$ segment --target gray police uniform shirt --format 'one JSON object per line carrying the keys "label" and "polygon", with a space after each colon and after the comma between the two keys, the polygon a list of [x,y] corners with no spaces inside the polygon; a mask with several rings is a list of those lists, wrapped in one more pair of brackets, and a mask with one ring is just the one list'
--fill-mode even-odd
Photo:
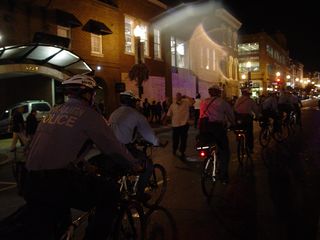
{"label": "gray police uniform shirt", "polygon": [[208,117],[210,122],[220,122],[224,123],[228,121],[232,124],[234,123],[234,114],[231,107],[230,106],[227,102],[220,97],[211,97],[201,101],[200,108],[200,118]]}
{"label": "gray police uniform shirt", "polygon": [[144,115],[140,113],[135,109],[131,107],[123,105],[116,109],[110,116],[108,121],[116,137],[122,144],[126,144],[131,143],[134,139],[134,129],[137,128],[137,132],[147,141],[151,143],[156,146],[159,145],[159,141],[150,125]]}
{"label": "gray police uniform shirt", "polygon": [[[28,170],[62,169],[68,167],[71,162],[77,163],[82,160],[86,152],[79,155],[80,151],[90,139],[103,154],[115,154],[119,156],[116,160],[118,164],[125,168],[131,167],[136,160],[119,141],[118,142],[107,122],[100,114],[90,107],[86,101],[70,98],[67,103],[53,108],[48,116],[41,121],[38,127],[30,147],[30,151],[27,158],[26,166]],[[88,146],[87,149],[88,150],[93,146]]]}

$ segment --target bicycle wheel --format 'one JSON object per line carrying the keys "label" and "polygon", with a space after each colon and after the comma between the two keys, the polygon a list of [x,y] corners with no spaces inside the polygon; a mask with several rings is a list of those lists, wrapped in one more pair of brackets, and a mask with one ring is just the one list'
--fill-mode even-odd
{"label": "bicycle wheel", "polygon": [[296,113],[295,115],[294,113],[290,115],[289,126],[290,133],[295,134],[295,128],[297,124]]}
{"label": "bicycle wheel", "polygon": [[216,176],[216,163],[215,159],[211,156],[205,160],[204,165],[202,172],[201,179],[201,184],[202,190],[205,196],[209,198],[210,197],[213,195],[214,190],[217,179]]}
{"label": "bicycle wheel", "polygon": [[267,147],[269,143],[271,138],[270,133],[270,129],[267,127],[263,128],[262,128],[259,135],[259,141],[261,146],[263,147]]}
{"label": "bicycle wheel", "polygon": [[153,173],[149,179],[148,182],[145,192],[150,193],[151,197],[150,201],[145,202],[144,205],[149,208],[151,208],[159,205],[163,198],[167,188],[167,174],[165,169],[162,165],[158,164],[154,164],[153,169]]}
{"label": "bicycle wheel", "polygon": [[129,202],[127,203],[123,203],[124,205],[120,207],[120,212],[119,217],[116,223],[115,233],[113,235],[112,239],[119,240],[144,240],[145,236],[145,217],[142,206],[139,203],[135,202]]}
{"label": "bicycle wheel", "polygon": [[237,149],[237,153],[238,161],[241,166],[243,165],[244,158],[246,153],[245,146],[244,138],[241,136],[238,140]]}

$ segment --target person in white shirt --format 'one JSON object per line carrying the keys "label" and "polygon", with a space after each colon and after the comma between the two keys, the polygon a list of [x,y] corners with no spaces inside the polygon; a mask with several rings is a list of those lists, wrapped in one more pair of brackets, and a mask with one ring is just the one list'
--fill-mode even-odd
{"label": "person in white shirt", "polygon": [[290,90],[292,89],[289,87],[287,87],[287,88],[283,90],[279,98],[278,102],[278,106],[280,118],[281,121],[284,117],[284,113],[286,113],[285,120],[286,121],[290,120],[289,119],[290,112],[294,110],[294,106],[293,101]]}
{"label": "person in white shirt", "polygon": [[277,92],[270,92],[269,91],[268,96],[261,104],[261,110],[262,116],[261,120],[264,122],[268,121],[270,117],[271,118],[273,119],[273,128],[275,132],[278,131],[279,131],[280,127],[279,117],[278,104],[276,93]]}
{"label": "person in white shirt", "polygon": [[193,107],[194,105],[194,128],[198,128],[198,120],[200,115],[200,111],[201,95],[198,93],[197,93],[194,104]]}
{"label": "person in white shirt", "polygon": [[230,159],[230,152],[228,139],[227,134],[227,124],[234,125],[234,114],[230,105],[221,96],[222,91],[219,86],[214,85],[208,89],[210,97],[202,101],[200,107],[200,117],[199,121],[201,122],[203,118],[208,118],[207,130],[199,126],[200,138],[208,142],[216,142],[219,150],[219,156],[218,160],[220,161],[220,178],[225,185],[228,181],[228,166]]}
{"label": "person in white shirt", "polygon": [[171,117],[172,131],[172,151],[175,156],[177,151],[179,147],[180,155],[181,161],[186,159],[185,153],[187,145],[187,141],[189,125],[188,123],[190,115],[189,114],[189,108],[193,105],[194,101],[192,98],[186,96],[182,96],[182,94],[178,92],[176,95],[176,100],[171,104],[169,108],[166,116],[163,121],[164,125],[166,123],[167,117]]}
{"label": "person in white shirt", "polygon": [[[139,152],[136,148],[134,142],[138,134],[142,136],[147,142],[151,143],[155,146],[160,146],[162,145],[159,140],[155,133],[151,127],[145,116],[136,109],[136,103],[138,99],[131,91],[126,91],[121,93],[120,94],[120,100],[121,106],[112,112],[110,116],[108,121],[112,130],[119,142],[126,146],[133,156],[140,159],[140,160],[145,157],[143,153]],[[145,166],[145,170],[141,173],[137,187],[137,198],[142,201],[147,201],[151,198],[144,191],[147,181],[151,175],[153,169],[153,165],[151,161],[147,161]]]}
{"label": "person in white shirt", "polygon": [[253,117],[258,118],[260,114],[259,112],[259,108],[255,101],[250,97],[251,93],[249,88],[241,88],[242,96],[238,98],[234,106],[234,110],[236,114],[236,120],[240,127],[246,130],[246,138],[248,147],[250,152],[253,152],[254,143],[253,126]]}

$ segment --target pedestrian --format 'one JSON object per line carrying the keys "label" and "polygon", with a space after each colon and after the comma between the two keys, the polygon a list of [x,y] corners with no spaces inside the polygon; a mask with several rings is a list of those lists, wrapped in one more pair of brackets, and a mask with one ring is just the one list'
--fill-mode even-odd
{"label": "pedestrian", "polygon": [[198,126],[198,121],[200,114],[200,107],[201,97],[200,93],[197,93],[194,104],[193,107],[194,105],[194,128],[197,128]]}
{"label": "pedestrian", "polygon": [[246,134],[246,142],[250,152],[253,153],[254,144],[253,125],[253,120],[254,118],[258,119],[260,116],[259,108],[256,102],[250,97],[251,93],[249,88],[241,88],[242,96],[238,98],[234,106],[234,110],[236,114],[236,124],[240,125],[241,128],[245,130]]}
{"label": "pedestrian", "polygon": [[186,160],[186,156],[185,153],[187,145],[187,141],[189,125],[188,120],[189,122],[190,114],[189,109],[193,102],[192,98],[186,96],[182,96],[182,95],[179,91],[176,95],[176,100],[171,104],[165,117],[162,124],[166,124],[167,120],[167,117],[171,117],[172,131],[172,152],[175,156],[177,153],[178,147],[181,155],[180,156],[181,160]]}
{"label": "pedestrian", "polygon": [[150,114],[150,103],[149,103],[147,98],[145,98],[142,106],[143,108],[143,114],[147,119],[149,122]]}
{"label": "pedestrian", "polygon": [[34,109],[32,109],[32,110],[27,117],[26,122],[26,136],[27,136],[29,143],[34,135],[38,125],[38,121],[36,115],[37,115],[37,111]]}
{"label": "pedestrian", "polygon": [[156,116],[156,123],[159,124],[161,123],[161,118],[163,109],[162,111],[162,108],[161,103],[159,100],[156,104],[156,110],[155,108]]}
{"label": "pedestrian", "polygon": [[15,110],[13,115],[12,118],[12,128],[13,134],[12,141],[10,149],[11,153],[12,152],[16,150],[16,145],[19,139],[22,146],[23,146],[27,143],[27,139],[25,135],[25,126],[24,119],[22,114],[24,110],[23,105]]}
{"label": "pedestrian", "polygon": [[218,145],[219,158],[218,156],[219,166],[219,177],[224,184],[228,184],[229,176],[228,172],[230,157],[230,151],[228,138],[227,133],[228,122],[230,125],[234,125],[234,114],[231,107],[229,103],[224,100],[221,96],[222,92],[221,88],[219,86],[213,85],[208,90],[210,97],[202,101],[200,105],[200,117],[199,122],[206,118],[208,122],[206,128],[199,128],[200,139],[206,142],[214,142]]}
{"label": "pedestrian", "polygon": [[150,119],[150,123],[153,123],[154,119],[156,120],[156,102],[157,101],[153,100],[151,105],[150,108],[151,115]]}

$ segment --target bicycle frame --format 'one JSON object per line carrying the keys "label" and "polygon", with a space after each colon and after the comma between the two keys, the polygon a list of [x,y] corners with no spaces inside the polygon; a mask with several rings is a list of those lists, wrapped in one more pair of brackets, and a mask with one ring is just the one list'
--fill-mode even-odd
{"label": "bicycle frame", "polygon": [[[199,153],[201,157],[205,157],[206,159],[207,160],[211,158],[213,162],[212,175],[211,175],[214,181],[215,181],[216,177],[217,163],[216,165],[217,160],[217,156],[216,152],[217,150],[217,146],[214,144],[210,146],[209,145],[198,147],[196,149]],[[204,170],[208,169],[208,167],[210,163],[210,161],[206,161],[205,164]]]}

